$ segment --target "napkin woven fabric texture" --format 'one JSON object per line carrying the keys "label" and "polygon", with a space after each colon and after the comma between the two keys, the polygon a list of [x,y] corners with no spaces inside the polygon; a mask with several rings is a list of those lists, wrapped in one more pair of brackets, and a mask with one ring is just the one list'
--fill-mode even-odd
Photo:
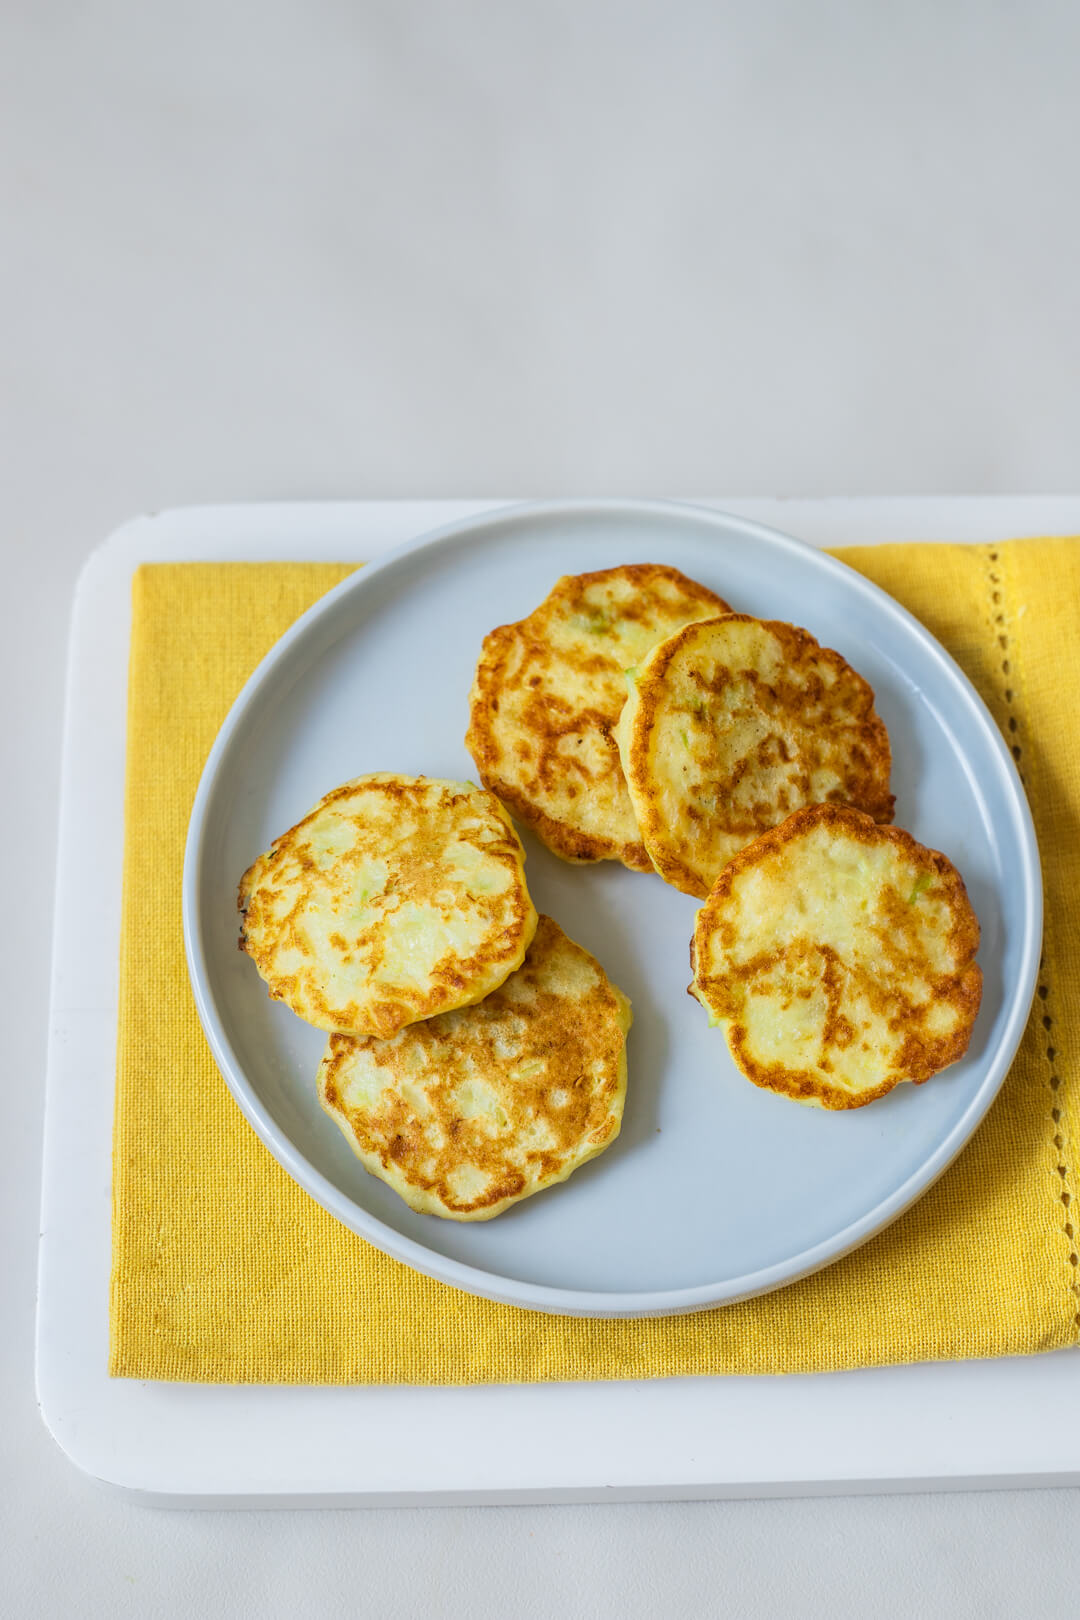
{"label": "napkin woven fabric texture", "polygon": [[285,1383],[468,1383],[806,1371],[1040,1351],[1076,1343],[1080,1323],[1073,1207],[1080,1127],[1080,540],[1040,539],[997,544],[887,546],[838,553],[910,609],[952,653],[983,696],[1015,755],[1031,802],[1041,847],[1046,891],[1045,954],[1032,1013],[1019,1054],[988,1116],[956,1163],[905,1216],[845,1260],[770,1295],[692,1315],[631,1321],[555,1318],[470,1297],[389,1259],[332,1219],[278,1167],[242,1117],[215,1068],[196,1016],[182,946],[180,880],[189,812],[206,754],[241,684],[293,619],[352,570],[335,564],[147,564],[136,574],[129,693],[124,882],[114,1154],[110,1372],[142,1379]]}

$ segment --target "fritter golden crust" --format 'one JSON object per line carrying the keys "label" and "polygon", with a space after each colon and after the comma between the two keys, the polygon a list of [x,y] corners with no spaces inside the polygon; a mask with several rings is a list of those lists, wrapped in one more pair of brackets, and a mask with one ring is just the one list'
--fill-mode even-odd
{"label": "fritter golden crust", "polygon": [[470,697],[470,725],[465,739],[483,781],[553,852],[574,863],[613,858],[638,871],[652,871],[627,792],[613,731],[626,697],[625,669],[640,663],[653,646],[689,621],[728,611],[725,601],[668,565],[640,564],[561,578],[547,597],[525,620],[493,630],[485,639]]}
{"label": "fritter golden crust", "polygon": [[240,945],[253,959],[271,994],[308,1022],[324,1030],[389,1037],[404,1025],[481,999],[521,965],[537,920],[524,880],[524,851],[505,811],[494,796],[472,784],[381,773],[359,778],[327,794],[304,820],[277,839],[242,878],[238,898],[243,917]]}
{"label": "fritter golden crust", "polygon": [[689,990],[724,1029],[738,1068],[755,1084],[810,1104],[836,1110],[863,1106],[906,1080],[919,1084],[964,1055],[980,1005],[982,976],[975,959],[980,929],[960,875],[945,855],[923,847],[901,829],[878,826],[868,817],[847,807],[820,805],[798,811],[729,860],[698,916],[690,956],[695,979]]}
{"label": "fritter golden crust", "polygon": [[368,1170],[382,1178],[415,1210],[461,1221],[487,1220],[519,1200],[562,1180],[609,1145],[619,1133],[626,1085],[625,1037],[631,1022],[629,1002],[608,980],[594,958],[543,915],[523,966],[479,1004],[412,1025],[388,1041],[331,1036],[318,1074],[318,1096]]}
{"label": "fritter golden crust", "polygon": [[661,877],[684,892],[704,898],[729,857],[796,809],[822,801],[849,804],[884,823],[892,820],[893,798],[889,791],[891,759],[887,730],[875,711],[873,691],[837,652],[821,647],[809,632],[785,623],[730,614],[685,626],[652,650],[637,673],[615,733],[630,796],[647,852]]}

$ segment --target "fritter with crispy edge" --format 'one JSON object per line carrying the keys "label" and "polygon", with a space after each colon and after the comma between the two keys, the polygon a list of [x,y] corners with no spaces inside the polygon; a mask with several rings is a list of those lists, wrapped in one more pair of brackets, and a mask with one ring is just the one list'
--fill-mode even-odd
{"label": "fritter with crispy edge", "polygon": [[685,626],[655,648],[629,680],[629,695],[615,733],[632,804],[650,860],[665,881],[689,894],[704,898],[727,860],[762,832],[808,804],[838,801],[864,811],[879,823],[891,822],[894,802],[889,790],[891,758],[887,730],[874,709],[874,692],[837,652],[821,647],[809,632],[785,623],[731,614]]}
{"label": "fritter with crispy edge", "polygon": [[411,1025],[387,1041],[331,1035],[318,1075],[319,1098],[367,1169],[391,1186],[414,1210],[458,1221],[486,1221],[514,1203],[562,1180],[610,1145],[620,1130],[626,1083],[625,1039],[631,1023],[630,1004],[587,951],[569,939],[552,920],[542,915],[524,964],[481,1003]]}
{"label": "fritter with crispy edge", "polygon": [[388,1038],[404,1025],[480,1000],[520,966],[535,931],[536,913],[525,886],[523,849],[505,810],[493,795],[470,783],[380,773],[361,777],[327,794],[299,824],[280,836],[243,876],[238,897],[243,916],[240,945],[253,959],[271,994],[308,1022],[324,1030]]}
{"label": "fritter with crispy edge", "polygon": [[869,817],[846,807],[821,805],[798,811],[729,860],[697,918],[690,956],[695,979],[689,990],[724,1029],[734,1062],[753,1084],[829,1110],[859,1107],[887,1093],[903,1080],[920,1084],[964,1055],[981,1000],[982,973],[974,960],[981,932],[961,877],[945,855],[922,846],[903,830],[875,825]]}
{"label": "fritter with crispy edge", "polygon": [[626,697],[625,669],[639,664],[654,645],[688,622],[727,611],[727,604],[713,592],[670,566],[638,563],[560,579],[542,603],[524,620],[497,628],[485,638],[470,697],[470,722],[465,740],[485,784],[556,854],[573,863],[615,858],[634,870],[652,871],[624,781],[613,731]]}

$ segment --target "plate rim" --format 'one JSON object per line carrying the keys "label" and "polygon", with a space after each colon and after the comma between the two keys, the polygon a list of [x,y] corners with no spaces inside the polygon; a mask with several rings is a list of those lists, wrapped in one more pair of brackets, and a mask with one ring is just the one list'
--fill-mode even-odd
{"label": "plate rim", "polygon": [[[427,1276],[482,1298],[547,1314],[598,1319],[636,1319],[683,1314],[729,1304],[774,1291],[835,1263],[890,1225],[930,1189],[968,1143],[1000,1089],[1021,1040],[1035,992],[1042,936],[1043,894],[1038,846],[1031,810],[1012,755],[987,706],[966,674],[926,627],[886,591],[820,547],[768,525],[694,501],[622,498],[562,498],[508,503],[434,528],[399,544],[346,577],[303,612],[266,653],[237,694],[204,763],[189,817],[182,878],[183,935],[188,974],[199,1020],[217,1066],[243,1116],[280,1166],[328,1213],[379,1250]],[[202,939],[201,874],[207,810],[230,746],[267,678],[316,621],[332,611],[342,597],[364,589],[403,558],[506,523],[598,515],[685,519],[814,558],[815,565],[907,626],[963,698],[1003,769],[1022,854],[1023,930],[1021,969],[1000,1041],[972,1098],[950,1131],[907,1179],[860,1217],[802,1253],[727,1281],[672,1289],[606,1292],[526,1282],[456,1260],[403,1235],[358,1205],[317,1169],[263,1107],[234,1052],[217,1014]]]}

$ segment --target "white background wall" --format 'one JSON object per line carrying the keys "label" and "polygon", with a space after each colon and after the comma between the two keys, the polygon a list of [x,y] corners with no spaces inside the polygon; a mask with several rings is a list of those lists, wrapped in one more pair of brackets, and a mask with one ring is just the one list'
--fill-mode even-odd
{"label": "white background wall", "polygon": [[184,502],[261,497],[602,493],[716,495],[1080,490],[1080,99],[1076,91],[1080,12],[1073,3],[932,0],[723,0],[487,0],[196,0],[184,5],[8,1],[0,10],[0,682],[5,697],[3,818],[4,1156],[0,1201],[5,1227],[0,1612],[16,1615],[852,1615],[1022,1616],[1072,1612],[1079,1569],[1076,1492],[623,1507],[240,1515],[147,1513],[100,1493],[72,1470],[40,1427],[31,1387],[34,1256],[64,642],[74,575],[94,544],[131,513]]}

